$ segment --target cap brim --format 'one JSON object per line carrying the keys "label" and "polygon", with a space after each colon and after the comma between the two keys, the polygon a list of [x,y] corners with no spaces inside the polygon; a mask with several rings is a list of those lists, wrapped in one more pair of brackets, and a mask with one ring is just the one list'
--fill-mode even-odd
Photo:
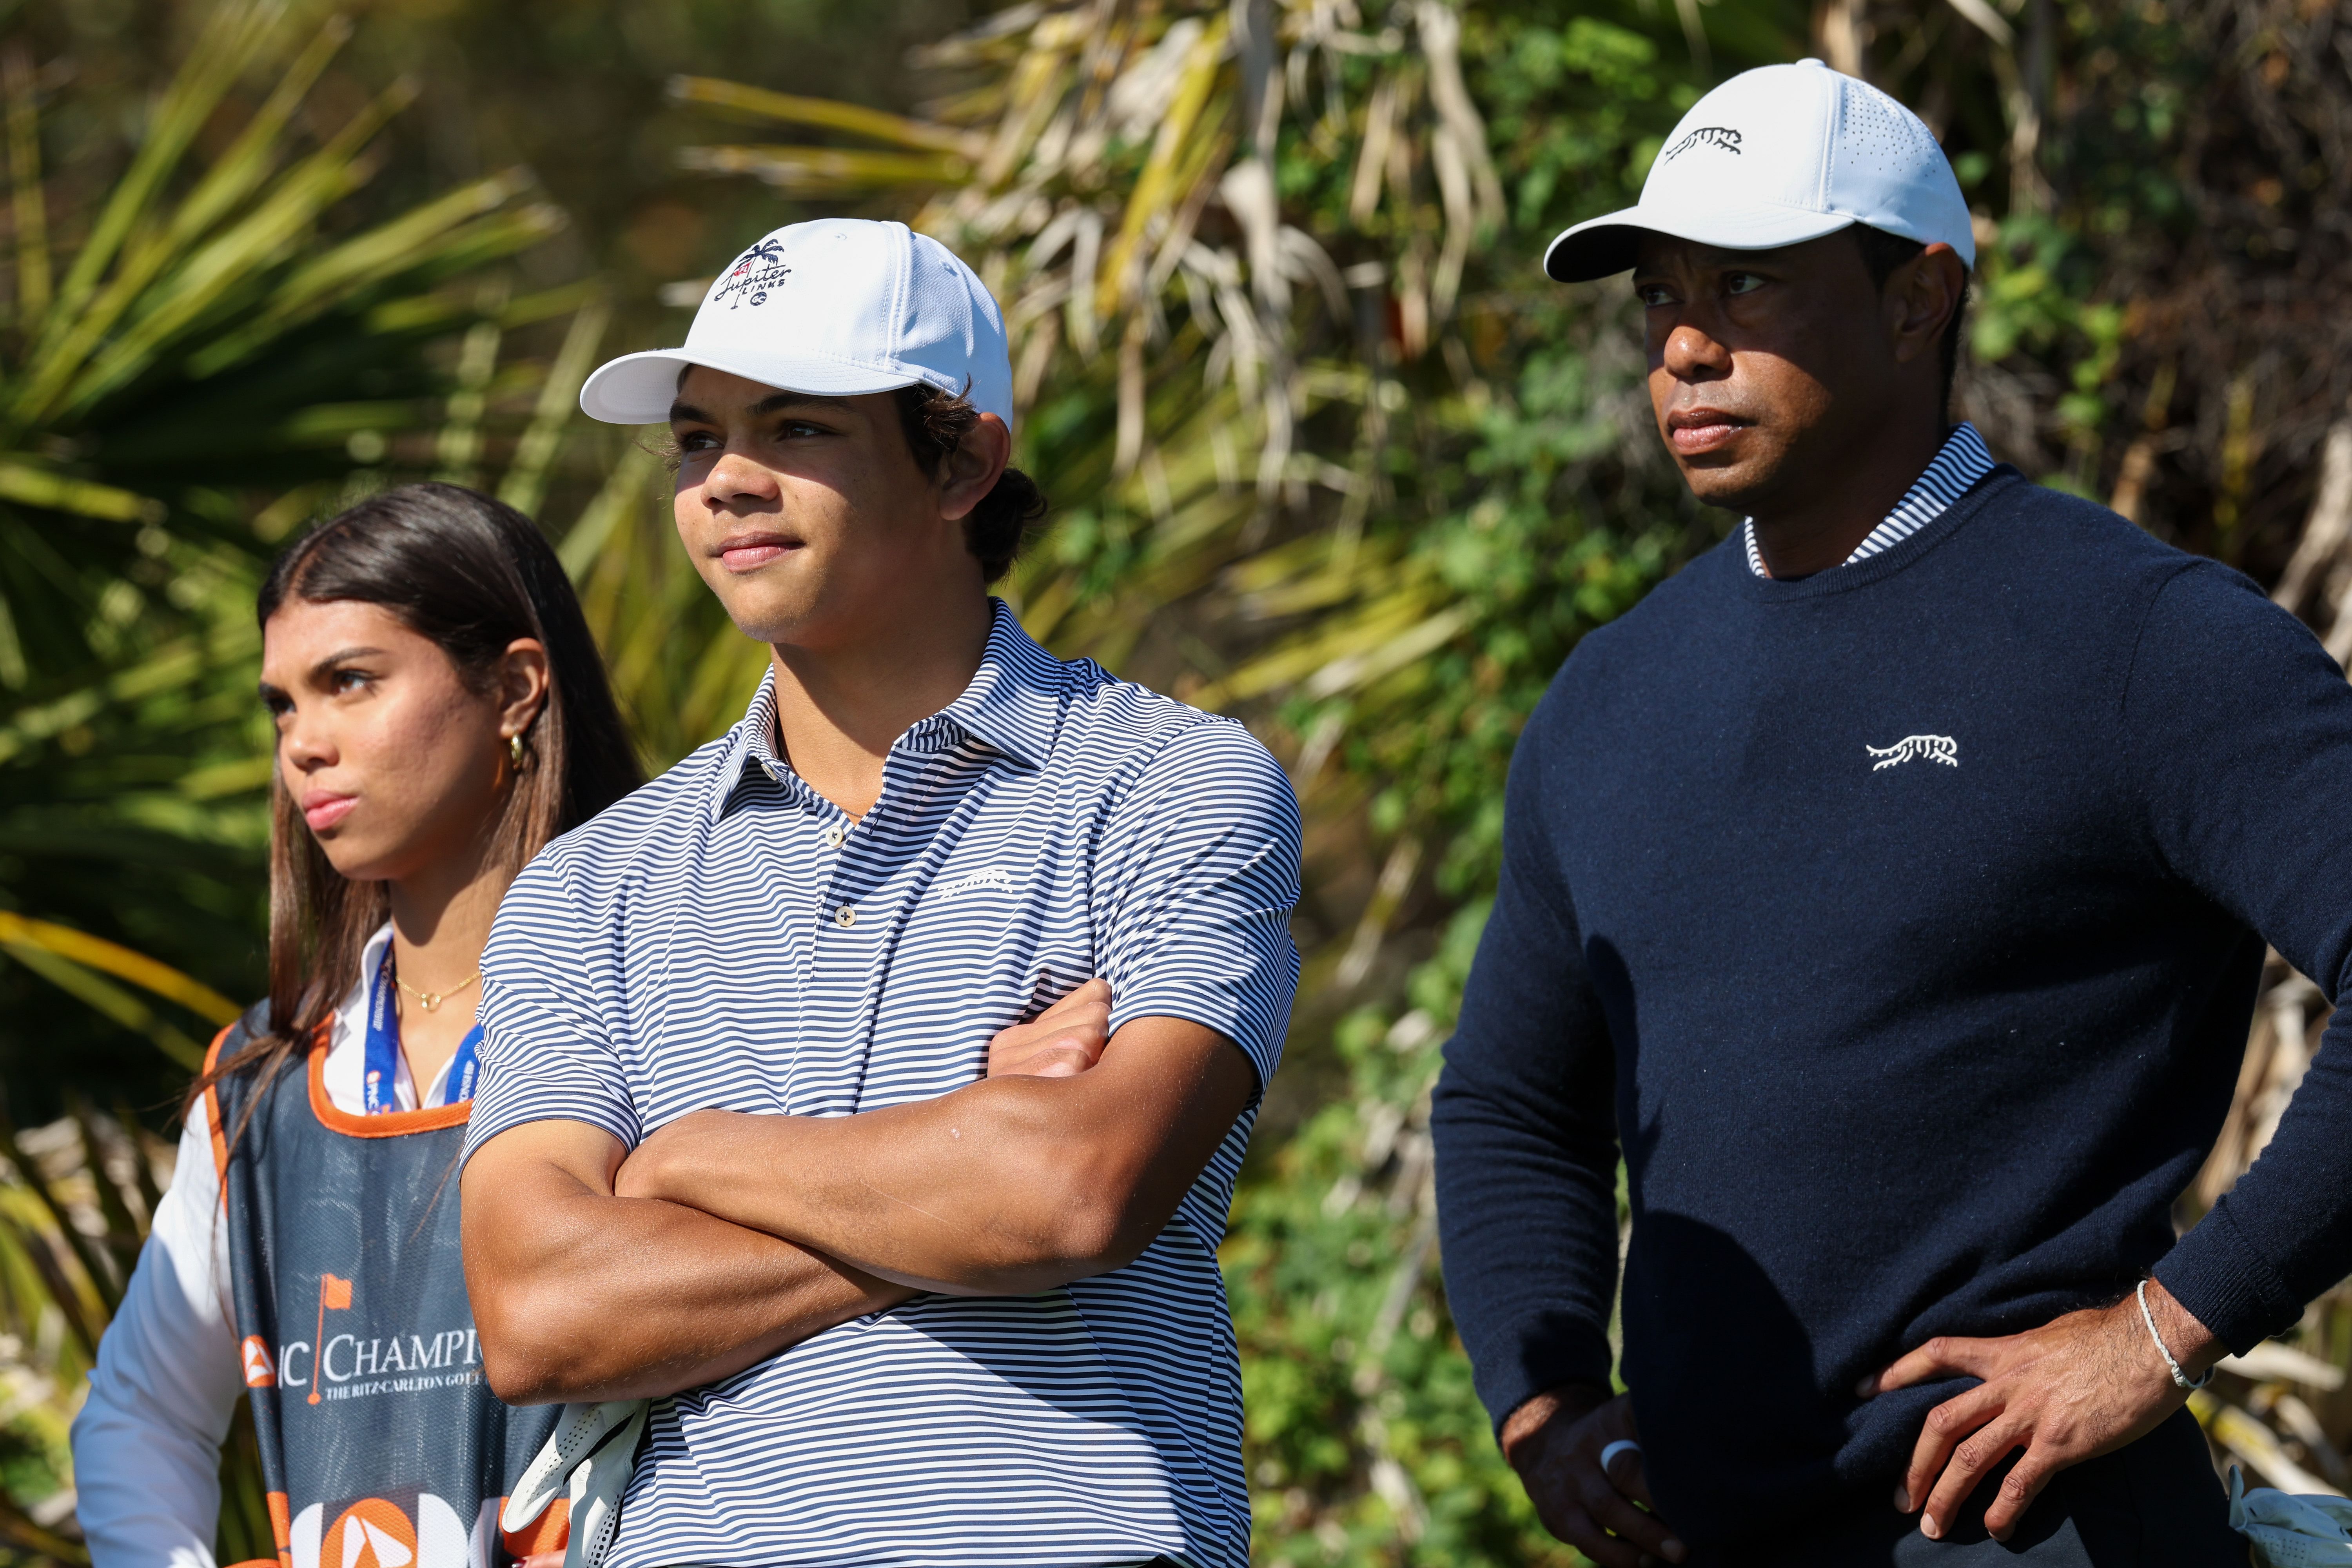
{"label": "cap brim", "polygon": [[924,379],[917,375],[890,374],[835,361],[810,359],[753,367],[682,350],[640,352],[617,358],[596,370],[583,385],[579,400],[582,411],[593,419],[624,426],[667,423],[683,373],[694,365],[712,369],[791,392],[843,396],[895,390]]}
{"label": "cap brim", "polygon": [[1714,209],[1702,216],[1646,209],[1639,205],[1574,226],[1559,236],[1547,249],[1543,266],[1548,275],[1560,281],[1588,281],[1610,276],[1633,268],[1642,237],[1656,233],[1726,249],[1765,250],[1806,242],[1853,226],[1855,217],[1759,203],[1754,206]]}

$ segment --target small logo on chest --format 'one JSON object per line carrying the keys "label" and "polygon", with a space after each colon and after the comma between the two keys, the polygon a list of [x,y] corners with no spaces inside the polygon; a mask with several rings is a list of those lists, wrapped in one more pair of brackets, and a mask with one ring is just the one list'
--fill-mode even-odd
{"label": "small logo on chest", "polygon": [[1011,891],[1015,886],[1012,873],[1000,867],[990,867],[948,882],[940,888],[934,896],[938,900],[951,900],[985,889]]}
{"label": "small logo on chest", "polygon": [[1929,734],[1916,734],[1905,737],[1891,746],[1881,748],[1865,744],[1865,750],[1874,760],[1871,771],[1879,771],[1906,763],[1916,759],[1923,759],[1955,768],[1958,766],[1957,740],[1953,737]]}

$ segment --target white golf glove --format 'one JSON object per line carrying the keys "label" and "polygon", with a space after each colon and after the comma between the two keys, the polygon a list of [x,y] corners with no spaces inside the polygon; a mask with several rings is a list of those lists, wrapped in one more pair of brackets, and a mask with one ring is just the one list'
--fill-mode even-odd
{"label": "white golf glove", "polygon": [[2352,1564],[2352,1500],[2315,1494],[2290,1494],[2266,1488],[2246,1490],[2242,1472],[2233,1465],[2230,1470],[2231,1525],[2252,1542],[2253,1561],[2263,1568],[2343,1568]]}
{"label": "white golf glove", "polygon": [[639,1399],[566,1405],[546,1444],[530,1464],[500,1511],[501,1531],[517,1532],[538,1520],[559,1495],[569,1496],[569,1529],[563,1568],[598,1568],[613,1542],[620,1502],[633,1471],[636,1449],[648,1418],[649,1403]]}

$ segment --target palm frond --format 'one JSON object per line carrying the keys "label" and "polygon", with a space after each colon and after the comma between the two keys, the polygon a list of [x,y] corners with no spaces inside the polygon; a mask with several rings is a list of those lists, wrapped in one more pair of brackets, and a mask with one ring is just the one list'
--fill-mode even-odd
{"label": "palm frond", "polygon": [[[596,333],[577,288],[485,303],[499,264],[548,237],[563,221],[519,170],[472,182],[352,231],[340,214],[377,169],[379,132],[414,93],[400,83],[312,136],[312,90],[353,31],[346,20],[308,21],[275,0],[226,0],[207,9],[186,58],[107,178],[106,123],[58,103],[23,43],[0,46],[15,227],[7,289],[17,309],[0,324],[0,839],[1,995],[13,1071],[36,1093],[104,1040],[141,1041],[142,1095],[193,1063],[195,1031],[235,1012],[221,991],[256,985],[268,744],[252,700],[252,596],[268,547],[294,521],[448,423],[453,387],[436,344],[494,316],[500,330],[572,312],[575,332],[555,363],[514,363],[473,421],[477,447],[528,498],[541,489],[564,429],[551,382],[576,382]],[[200,160],[196,137],[210,126],[226,142]]]}

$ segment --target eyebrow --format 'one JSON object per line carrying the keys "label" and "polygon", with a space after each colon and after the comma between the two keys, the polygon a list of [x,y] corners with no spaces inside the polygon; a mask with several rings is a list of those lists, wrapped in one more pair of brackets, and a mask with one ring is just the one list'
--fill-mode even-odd
{"label": "eyebrow", "polygon": [[316,679],[331,672],[338,666],[355,659],[382,656],[385,650],[373,646],[355,646],[342,648],[314,662],[308,673],[310,679]]}
{"label": "eyebrow", "polygon": [[[315,662],[307,673],[309,679],[314,681],[330,673],[338,666],[352,660],[383,654],[385,650],[369,646],[355,646],[343,648]],[[274,696],[284,696],[282,689],[266,679],[257,681],[258,693],[265,700]]]}
{"label": "eyebrow", "polygon": [[[745,412],[748,416],[757,418],[794,407],[829,407],[848,410],[853,406],[846,399],[836,396],[781,391],[751,405]],[[722,422],[702,409],[680,400],[673,403],[667,417],[672,424],[691,423],[718,424]]]}

